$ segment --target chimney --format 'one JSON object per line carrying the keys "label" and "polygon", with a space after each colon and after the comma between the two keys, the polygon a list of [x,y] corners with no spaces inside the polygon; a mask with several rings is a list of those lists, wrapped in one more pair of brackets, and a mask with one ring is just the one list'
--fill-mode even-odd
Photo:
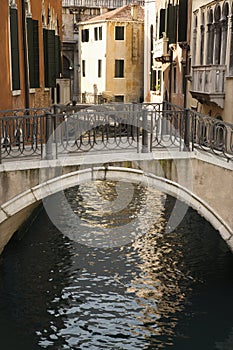
{"label": "chimney", "polygon": [[100,15],[102,15],[108,12],[108,7],[104,6],[100,8]]}
{"label": "chimney", "polygon": [[139,5],[135,3],[134,3],[132,4],[131,5],[131,14],[132,20],[137,20],[138,18],[139,9]]}

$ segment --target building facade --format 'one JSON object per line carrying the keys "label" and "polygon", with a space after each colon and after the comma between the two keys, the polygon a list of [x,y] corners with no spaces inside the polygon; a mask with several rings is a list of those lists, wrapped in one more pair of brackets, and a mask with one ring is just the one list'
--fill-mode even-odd
{"label": "building facade", "polygon": [[[62,4],[63,8],[62,12],[63,26],[63,77],[70,79],[71,87],[71,99],[75,102],[81,102],[81,98],[79,82],[78,78],[81,68],[79,60],[79,54],[78,50],[79,44],[79,40],[80,36],[78,32],[78,23],[88,20],[104,13],[115,9],[131,3],[133,0],[62,0]],[[143,6],[144,2],[137,0],[136,3]]]}
{"label": "building facade", "polygon": [[143,100],[143,86],[144,26],[144,9],[140,6],[135,4],[133,5],[127,5],[112,11],[107,12],[101,15],[84,22],[79,23],[80,43],[80,82],[82,102],[92,102],[96,103],[101,100],[106,101],[131,102],[139,102]]}
{"label": "building facade", "polygon": [[191,0],[166,1],[162,0],[156,0],[152,2],[145,2],[145,55],[144,59],[145,63],[144,80],[144,100],[147,102],[161,102],[165,100],[178,105],[182,106],[186,105],[186,94],[187,78],[189,66],[190,46],[190,41],[189,32],[190,24],[189,20],[191,12]]}
{"label": "building facade", "polygon": [[189,103],[191,107],[202,113],[233,123],[233,103],[232,99],[233,93],[233,4],[232,0],[218,1],[193,0],[192,9],[192,31],[191,42],[192,64],[190,91],[191,94]]}
{"label": "building facade", "polygon": [[59,78],[61,73],[61,50],[62,4],[60,0],[3,0],[1,3],[1,24],[0,28],[1,44],[0,64],[1,62],[0,83],[2,87],[0,97],[0,109],[30,108],[45,107],[50,105],[51,101],[51,90],[56,87],[56,78]]}

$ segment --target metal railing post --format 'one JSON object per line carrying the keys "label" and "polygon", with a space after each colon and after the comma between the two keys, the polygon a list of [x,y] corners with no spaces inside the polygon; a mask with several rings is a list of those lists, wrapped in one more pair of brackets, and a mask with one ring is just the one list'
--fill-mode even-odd
{"label": "metal railing post", "polygon": [[190,110],[187,108],[185,108],[184,111],[184,146],[183,150],[186,151],[190,151]]}
{"label": "metal railing post", "polygon": [[55,144],[55,154],[57,160],[58,157],[58,144],[57,129],[58,113],[58,106],[56,105],[54,105],[54,128]]}
{"label": "metal railing post", "polygon": [[148,133],[147,126],[148,128],[147,123],[147,112],[146,110],[142,110],[142,153],[147,153],[148,151]]}
{"label": "metal railing post", "polygon": [[47,112],[46,113],[46,159],[49,160],[53,159],[52,150],[52,117],[51,113]]}

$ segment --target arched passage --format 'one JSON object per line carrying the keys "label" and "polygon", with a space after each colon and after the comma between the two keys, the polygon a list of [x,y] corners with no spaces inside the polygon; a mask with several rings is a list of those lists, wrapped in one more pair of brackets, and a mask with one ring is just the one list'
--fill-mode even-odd
{"label": "arched passage", "polygon": [[216,211],[199,197],[195,195],[188,189],[175,182],[141,170],[129,168],[109,166],[109,167],[102,166],[100,167],[94,167],[76,171],[63,175],[54,178],[46,181],[23,192],[1,206],[0,217],[0,227],[7,220],[33,204],[42,200],[51,195],[79,184],[97,180],[122,180],[133,183],[138,182],[161,191],[174,197],[184,202],[189,206],[198,211],[198,213],[211,223],[214,228],[218,230],[220,234],[229,246],[232,251],[233,249],[229,242],[232,235],[231,229]]}

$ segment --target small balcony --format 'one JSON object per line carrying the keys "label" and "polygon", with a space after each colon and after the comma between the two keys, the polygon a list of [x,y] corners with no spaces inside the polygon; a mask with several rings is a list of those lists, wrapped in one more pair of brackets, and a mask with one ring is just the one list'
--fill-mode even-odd
{"label": "small balcony", "polygon": [[218,105],[219,107],[224,108],[225,90],[225,69],[226,69],[225,65],[210,65],[206,66],[193,66],[193,73],[192,88],[191,92],[192,96],[201,102],[201,103],[212,102]]}
{"label": "small balcony", "polygon": [[164,36],[164,37],[158,40],[154,40],[153,47],[153,56],[155,60],[163,63],[169,62],[170,56],[168,52],[168,44],[169,40],[168,38]]}

